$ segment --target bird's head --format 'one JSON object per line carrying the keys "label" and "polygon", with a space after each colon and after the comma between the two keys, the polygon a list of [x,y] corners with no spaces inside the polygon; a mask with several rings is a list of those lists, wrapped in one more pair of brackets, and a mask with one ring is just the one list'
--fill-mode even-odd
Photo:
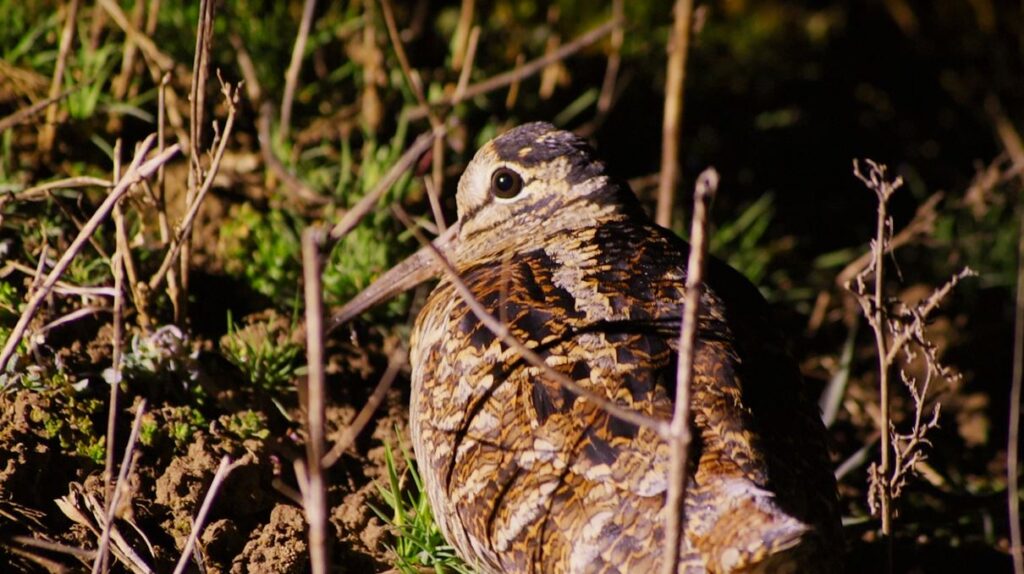
{"label": "bird's head", "polygon": [[[635,208],[635,198],[625,185],[609,180],[603,163],[596,158],[592,148],[580,137],[541,121],[522,125],[506,132],[482,146],[466,168],[459,182],[457,194],[458,225],[434,241],[457,269],[541,247],[556,234],[591,227]],[[332,329],[374,304],[442,273],[442,266],[431,249],[425,247],[381,277],[332,317],[328,329]]]}
{"label": "bird's head", "polygon": [[542,121],[522,125],[506,132],[484,145],[467,166],[458,184],[457,201],[460,229],[454,252],[457,262],[464,262],[514,250],[528,249],[541,243],[552,234],[594,225],[618,210],[617,190],[606,175],[604,164],[596,158],[592,148],[580,137]]}

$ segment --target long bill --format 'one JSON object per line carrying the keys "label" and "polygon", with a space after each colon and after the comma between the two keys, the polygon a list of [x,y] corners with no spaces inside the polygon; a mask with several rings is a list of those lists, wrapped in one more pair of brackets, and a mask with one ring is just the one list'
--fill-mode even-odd
{"label": "long bill", "polygon": [[[443,270],[435,255],[431,251],[431,246],[425,245],[417,251],[393,267],[378,278],[370,285],[351,299],[329,318],[325,325],[325,335],[331,333],[337,328],[370,308],[420,284],[441,275]],[[431,242],[435,247],[443,252],[450,248],[457,240],[459,224],[457,223]]]}

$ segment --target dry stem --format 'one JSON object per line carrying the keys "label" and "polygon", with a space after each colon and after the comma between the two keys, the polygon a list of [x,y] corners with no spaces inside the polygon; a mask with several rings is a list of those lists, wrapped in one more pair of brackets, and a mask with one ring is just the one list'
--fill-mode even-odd
{"label": "dry stem", "polygon": [[382,402],[387,393],[404,364],[404,350],[398,348],[390,354],[386,370],[366,403],[357,415],[344,431],[331,449],[322,459],[322,463],[325,468],[333,466],[341,456],[350,446],[369,422],[373,414]]}
{"label": "dry stem", "polygon": [[38,144],[41,151],[48,152],[52,149],[55,133],[55,125],[57,116],[59,96],[67,61],[74,35],[78,11],[81,4],[81,0],[72,0],[67,7],[66,15],[61,35],[58,55],[52,80],[49,91],[48,98],[52,103],[46,109],[46,120],[39,138]]}
{"label": "dry stem", "polygon": [[434,139],[443,136],[444,128],[440,127],[420,135],[406,151],[377,183],[374,188],[358,201],[342,218],[332,229],[329,236],[331,242],[337,242],[350,232],[376,205],[382,195],[409,169],[414,165],[416,161],[433,143]]}
{"label": "dry stem", "polygon": [[[204,172],[201,160],[201,146],[206,104],[206,86],[209,73],[210,52],[212,41],[215,2],[211,0],[200,0],[190,98],[189,146],[188,150],[189,160],[185,204],[198,206],[197,198],[200,193],[197,188],[204,179]],[[175,323],[181,324],[187,317],[190,266],[191,256],[191,226],[179,230],[180,252],[178,276],[180,286],[177,303],[174,307],[176,314],[174,318]]]}
{"label": "dry stem", "polygon": [[202,531],[207,515],[218,490],[230,472],[234,469],[235,465],[230,463],[229,457],[225,455],[222,459],[212,481],[195,520],[191,531],[174,570],[174,574],[183,574],[190,561],[194,546],[199,535]]}
{"label": "dry stem", "polygon": [[[302,235],[302,246],[307,346],[307,426],[305,480],[301,480],[304,507],[309,528],[309,536],[311,569],[314,574],[326,574],[328,570],[327,504],[323,460],[325,405],[325,383],[321,276],[323,263],[320,251],[324,243],[324,234],[318,228],[307,228]],[[295,461],[300,466],[302,461]]]}
{"label": "dry stem", "polygon": [[683,88],[685,81],[685,69],[691,26],[693,7],[693,0],[677,0],[674,9],[675,18],[672,37],[670,41],[664,107],[661,164],[658,191],[658,197],[655,220],[657,224],[666,227],[670,227],[674,198],[675,188],[678,176],[679,136],[683,112]]}
{"label": "dry stem", "polygon": [[29,322],[52,289],[54,285],[101,223],[110,213],[115,203],[136,183],[153,174],[157,168],[176,154],[180,149],[178,145],[173,146],[144,163],[142,161],[152,144],[155,136],[151,134],[139,147],[135,157],[121,181],[110,193],[82,229],[26,305],[17,323],[12,330],[0,354],[0,368],[6,365],[26,330]]}
{"label": "dry stem", "polygon": [[429,108],[439,107],[452,106],[461,102],[515,83],[525,78],[536,74],[549,65],[564,59],[584,48],[593,44],[612,31],[618,23],[617,19],[613,18],[603,24],[552,52],[508,71],[469,86],[461,94],[461,99],[457,99],[453,96],[446,97],[436,102],[430,103],[428,108],[421,105],[410,110],[407,117],[411,120],[420,119],[428,115]]}
{"label": "dry stem", "polygon": [[316,0],[304,0],[302,17],[293,49],[290,62],[285,74],[286,80],[281,106],[279,133],[280,141],[287,141],[289,137],[292,111],[295,91],[297,86],[303,58],[316,5]]}
{"label": "dry stem", "polygon": [[[1021,529],[1019,479],[1019,433],[1021,409],[1021,388],[1024,383],[1024,189],[1019,189],[1018,194],[1017,216],[1019,223],[1017,285],[1015,313],[1013,364],[1008,422],[1006,481],[1007,485],[1007,499],[1010,533],[1010,548],[1015,574],[1024,574],[1024,546]],[[986,102],[986,108],[994,123],[995,130],[1012,163],[1010,171],[1014,171],[1024,186],[1024,153],[1024,141],[1004,111],[998,99],[991,95]],[[998,170],[992,178],[998,180]]]}
{"label": "dry stem", "polygon": [[[144,398],[139,404],[125,450],[117,480],[107,502],[98,551],[92,569],[93,574],[107,571],[109,557],[108,550],[111,537],[114,527],[114,521],[121,497],[127,488],[126,480],[134,466],[135,460],[132,456],[141,426],[142,419],[146,404]],[[108,443],[106,447],[108,451],[112,451],[114,445]],[[117,386],[116,382],[111,386]]]}
{"label": "dry stem", "polygon": [[698,178],[694,198],[694,210],[691,226],[690,249],[685,288],[685,299],[680,328],[680,338],[676,376],[677,382],[673,416],[670,428],[670,464],[669,487],[666,500],[665,549],[663,556],[661,573],[674,574],[678,568],[679,554],[684,534],[688,456],[691,439],[690,424],[690,395],[694,356],[694,347],[698,325],[704,266],[708,245],[709,220],[708,213],[717,190],[719,175],[713,168],[707,168]]}
{"label": "dry stem", "polygon": [[[892,506],[915,467],[927,458],[923,448],[929,445],[927,432],[938,425],[939,405],[935,405],[929,418],[924,418],[925,404],[929,387],[935,375],[948,380],[957,378],[955,374],[941,364],[935,346],[927,338],[925,331],[927,318],[960,280],[974,274],[968,267],[957,273],[944,285],[913,307],[892,305],[884,294],[884,255],[893,248],[893,223],[887,212],[888,202],[893,194],[902,184],[902,178],[890,178],[884,165],[866,159],[868,174],[863,173],[859,162],[853,162],[854,175],[875,193],[878,201],[876,235],[871,245],[871,259],[867,266],[857,274],[847,287],[853,292],[874,333],[878,357],[880,406],[880,462],[870,466],[868,501],[873,513],[880,514],[882,533],[887,539],[889,569],[892,567]],[[913,401],[914,409],[913,422],[908,433],[899,433],[891,421],[889,375],[901,352],[911,361],[919,351],[923,353],[927,368],[925,379],[919,388],[915,378],[901,369],[901,378]],[[871,288],[866,284],[869,277],[873,279]]]}
{"label": "dry stem", "polygon": [[238,98],[238,88],[232,90],[230,85],[222,83],[222,93],[228,106],[228,116],[225,122],[223,134],[219,134],[215,142],[216,148],[210,168],[197,194],[189,204],[185,215],[159,269],[150,279],[148,286],[151,291],[156,290],[166,275],[170,272],[175,256],[184,246],[202,202],[212,187],[217,174],[233,129]]}

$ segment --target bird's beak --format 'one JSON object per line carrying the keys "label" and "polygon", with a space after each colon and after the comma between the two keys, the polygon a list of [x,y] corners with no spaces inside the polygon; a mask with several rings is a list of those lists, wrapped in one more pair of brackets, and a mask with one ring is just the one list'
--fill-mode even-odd
{"label": "bird's beak", "polygon": [[[369,286],[354,297],[339,310],[331,316],[325,325],[325,334],[329,334],[335,329],[370,308],[441,274],[444,269],[429,245],[425,245],[416,252],[387,271]],[[431,242],[433,246],[443,253],[451,248],[457,240],[459,224],[457,223]]]}

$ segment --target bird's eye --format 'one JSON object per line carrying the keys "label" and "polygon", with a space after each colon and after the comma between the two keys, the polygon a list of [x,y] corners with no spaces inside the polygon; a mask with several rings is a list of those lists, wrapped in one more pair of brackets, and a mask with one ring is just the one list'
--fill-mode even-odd
{"label": "bird's eye", "polygon": [[492,174],[491,183],[491,193],[499,198],[507,199],[512,198],[519,194],[523,186],[523,181],[521,176],[513,170],[504,167],[498,169]]}

